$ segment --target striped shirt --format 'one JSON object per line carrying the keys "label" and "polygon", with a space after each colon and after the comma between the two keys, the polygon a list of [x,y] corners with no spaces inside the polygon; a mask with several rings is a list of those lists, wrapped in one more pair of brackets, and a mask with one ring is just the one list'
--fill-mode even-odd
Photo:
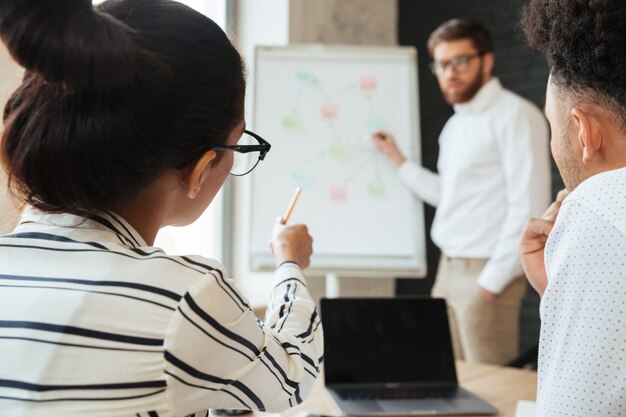
{"label": "striped shirt", "polygon": [[278,411],[300,403],[309,393],[318,374],[323,352],[322,331],[314,302],[308,292],[302,270],[294,263],[284,263],[275,273],[276,284],[270,298],[265,323],[257,319],[247,300],[227,277],[222,265],[213,260],[195,256],[169,256],[160,249],[148,246],[138,233],[125,221],[113,213],[103,213],[88,219],[68,214],[47,214],[29,208],[12,234],[0,237],[0,417],[32,416],[173,417],[207,414],[207,408],[232,408]]}

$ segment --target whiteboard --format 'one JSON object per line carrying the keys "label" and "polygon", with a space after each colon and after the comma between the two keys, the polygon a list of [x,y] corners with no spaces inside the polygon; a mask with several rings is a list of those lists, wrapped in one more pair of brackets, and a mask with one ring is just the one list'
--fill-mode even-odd
{"label": "whiteboard", "polygon": [[420,164],[420,149],[416,51],[413,47],[364,47],[299,45],[283,47],[256,47],[253,128],[273,146],[264,161],[251,173],[250,224],[250,263],[252,271],[270,269],[275,265],[268,244],[273,220],[284,213],[296,186],[301,186],[303,190],[289,223],[306,223],[314,239],[314,251],[310,271],[324,273],[331,272],[349,276],[393,277],[404,274],[422,278],[426,272],[425,238],[423,206],[399,180],[394,166],[376,150],[370,138],[371,133],[383,129],[393,132],[402,151]]}

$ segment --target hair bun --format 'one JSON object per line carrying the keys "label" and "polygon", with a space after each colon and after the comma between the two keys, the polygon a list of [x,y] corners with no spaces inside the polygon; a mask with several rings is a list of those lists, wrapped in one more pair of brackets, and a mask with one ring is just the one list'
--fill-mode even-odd
{"label": "hair bun", "polygon": [[0,5],[0,36],[17,62],[28,70],[39,75],[48,82],[59,83],[74,89],[86,88],[101,89],[128,83],[137,76],[138,60],[144,59],[148,56],[131,38],[131,29],[108,14],[96,11],[89,0],[1,0]]}

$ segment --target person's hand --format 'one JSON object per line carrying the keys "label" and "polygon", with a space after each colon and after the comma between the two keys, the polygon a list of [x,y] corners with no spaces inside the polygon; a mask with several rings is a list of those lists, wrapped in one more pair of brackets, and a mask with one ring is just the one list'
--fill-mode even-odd
{"label": "person's hand", "polygon": [[541,218],[532,218],[527,221],[523,231],[520,252],[521,262],[527,278],[534,289],[542,296],[548,284],[547,272],[545,268],[544,253],[545,246],[549,235],[554,225],[562,203],[569,193],[566,189],[559,191],[556,199],[546,211]]}
{"label": "person's hand", "polygon": [[313,239],[309,233],[307,226],[303,224],[288,225],[282,224],[282,219],[280,216],[275,223],[270,244],[275,260],[277,266],[288,261],[294,262],[304,269],[310,265],[310,258],[313,252],[312,245]]}
{"label": "person's hand", "polygon": [[498,296],[498,294],[493,293],[479,286],[479,291],[482,297],[487,301],[492,303],[495,302]]}
{"label": "person's hand", "polygon": [[406,157],[402,154],[398,147],[394,136],[387,132],[383,131],[379,131],[374,133],[371,137],[377,149],[387,157],[392,163],[398,167],[402,165],[406,161]]}

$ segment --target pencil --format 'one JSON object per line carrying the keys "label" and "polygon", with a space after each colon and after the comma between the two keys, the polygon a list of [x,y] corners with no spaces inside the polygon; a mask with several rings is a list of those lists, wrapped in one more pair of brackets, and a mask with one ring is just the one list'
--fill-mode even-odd
{"label": "pencil", "polygon": [[282,224],[286,224],[289,219],[297,201],[302,190],[301,186],[296,188],[293,195],[289,205],[285,213],[282,218]]}

